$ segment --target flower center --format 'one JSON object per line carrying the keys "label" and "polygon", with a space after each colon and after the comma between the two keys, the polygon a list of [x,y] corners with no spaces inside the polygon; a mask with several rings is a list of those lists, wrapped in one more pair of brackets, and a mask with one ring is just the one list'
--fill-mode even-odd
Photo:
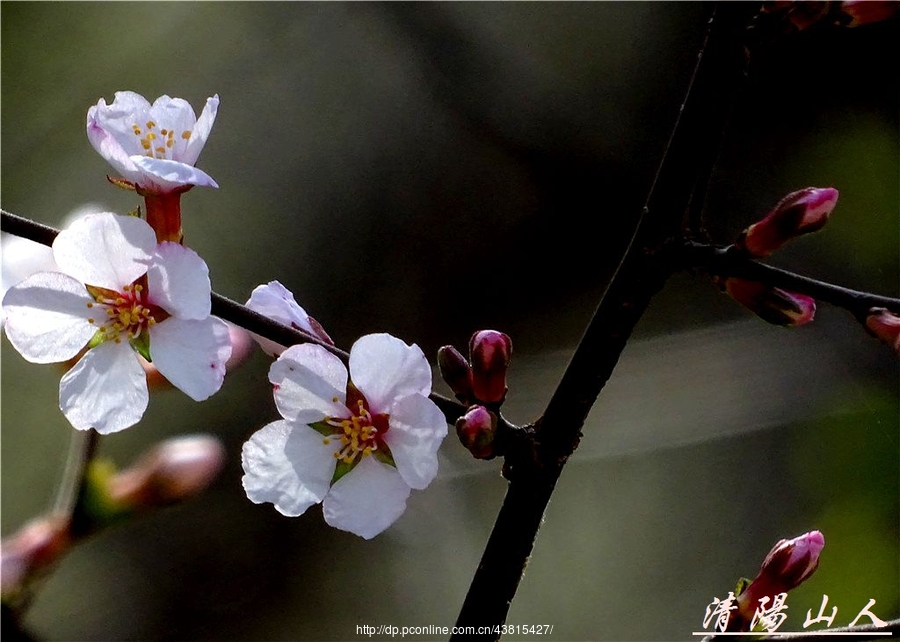
{"label": "flower center", "polygon": [[[330,444],[332,439],[340,439],[341,449],[334,452],[333,456],[345,464],[351,464],[370,455],[379,448],[380,435],[387,430],[387,417],[383,415],[372,415],[366,407],[363,399],[357,399],[357,409],[349,408],[354,413],[348,418],[326,418],[325,423],[335,429],[333,435],[324,439],[324,444]],[[332,400],[338,402],[337,397]]]}
{"label": "flower center", "polygon": [[[173,129],[159,128],[156,122],[148,120],[143,128],[137,123],[132,125],[133,134],[138,138],[142,147],[148,157],[153,158],[169,159],[169,152],[174,150],[176,143],[176,133]],[[189,140],[192,134],[191,130],[185,130],[180,133],[179,138],[185,141]]]}
{"label": "flower center", "polygon": [[101,309],[98,313],[99,320],[93,317],[88,319],[90,324],[97,325],[101,341],[110,340],[120,343],[123,334],[128,341],[136,339],[157,322],[157,317],[163,311],[149,304],[144,293],[145,287],[138,283],[124,286],[122,293],[103,288],[87,286],[89,292],[96,302],[87,302],[87,307],[93,309],[98,303]]}

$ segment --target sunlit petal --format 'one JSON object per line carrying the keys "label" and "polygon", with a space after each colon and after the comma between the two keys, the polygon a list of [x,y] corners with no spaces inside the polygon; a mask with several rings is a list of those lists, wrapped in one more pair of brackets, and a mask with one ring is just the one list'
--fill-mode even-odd
{"label": "sunlit petal", "polygon": [[196,252],[178,243],[164,242],[157,247],[155,260],[148,272],[150,302],[161,307],[171,314],[183,319],[203,319],[209,316],[211,305],[211,289],[208,266]]}
{"label": "sunlit petal", "polygon": [[196,401],[203,401],[220,389],[225,375],[225,364],[229,357],[232,349],[227,324],[213,316],[202,320],[188,320],[172,317],[150,328],[150,354],[158,371],[175,386]]}
{"label": "sunlit petal", "polygon": [[331,455],[333,448],[323,443],[323,437],[305,425],[293,425],[286,421],[276,421],[266,426],[252,435],[242,448],[243,486],[249,499],[255,503],[271,502],[279,512],[288,516],[299,516],[310,506],[321,501],[327,492],[335,467],[335,460]]}
{"label": "sunlit petal", "polygon": [[373,412],[386,412],[394,400],[414,394],[426,395],[430,393],[431,385],[431,369],[425,356],[417,345],[408,345],[401,340],[390,335],[382,333],[366,335],[355,342],[351,350],[349,364],[351,380],[365,395]]}
{"label": "sunlit petal", "polygon": [[303,423],[315,423],[327,417],[347,417],[349,413],[343,403],[346,395],[347,369],[339,359],[320,346],[311,343],[289,347],[271,366],[269,376],[271,383],[276,386],[274,394],[276,405],[284,418]]}
{"label": "sunlit petal", "polygon": [[107,434],[120,431],[133,425],[140,420],[148,404],[148,393],[145,373],[129,344],[110,341],[89,350],[79,362],[64,375],[60,383],[60,408],[73,427],[83,430],[93,427],[98,433]]}
{"label": "sunlit petal", "polygon": [[323,504],[323,514],[326,522],[332,526],[355,534],[366,539],[371,539],[393,524],[405,511],[407,499],[410,493],[410,488],[402,479],[395,468],[379,462],[372,457],[366,457],[349,473],[336,482],[328,493]]}
{"label": "sunlit petal", "polygon": [[445,417],[436,404],[426,397],[418,395],[413,395],[400,400],[391,407],[390,427],[385,436],[385,440],[389,447],[400,474],[406,483],[416,489],[422,489],[428,486],[437,474],[438,466],[437,452],[448,431]]}
{"label": "sunlit petal", "polygon": [[135,217],[117,215],[109,213],[87,215],[60,232],[53,244],[53,256],[60,270],[86,284],[114,290],[118,290],[134,281],[146,272],[156,245],[156,237],[151,227],[144,221]]}
{"label": "sunlit petal", "polygon": [[8,291],[3,300],[3,309],[6,316],[6,333],[13,346],[29,361],[36,363],[49,363],[65,361],[74,357],[84,347],[97,331],[97,327],[89,321],[95,313],[92,308],[86,307],[93,302],[82,283],[64,274],[43,272],[33,275]]}

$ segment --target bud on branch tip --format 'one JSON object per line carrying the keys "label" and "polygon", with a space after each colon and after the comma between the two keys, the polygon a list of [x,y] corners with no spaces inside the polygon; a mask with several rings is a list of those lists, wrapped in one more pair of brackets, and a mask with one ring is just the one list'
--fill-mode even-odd
{"label": "bud on branch tip", "polygon": [[818,188],[810,187],[792,193],[783,198],[765,218],[747,228],[740,236],[734,245],[751,257],[760,258],[768,256],[789,241],[801,235],[817,231],[825,225],[838,200],[838,191],[833,188]]}
{"label": "bud on branch tip", "polygon": [[782,539],[773,547],[764,560],[756,577],[737,598],[740,620],[745,625],[751,621],[762,599],[767,598],[771,602],[776,595],[787,592],[795,588],[811,576],[818,566],[820,554],[826,542],[822,533],[814,530],[789,540]]}
{"label": "bud on branch tip", "polygon": [[510,361],[512,350],[511,340],[506,334],[493,330],[482,330],[474,334],[470,341],[470,359],[472,370],[472,383],[474,397],[484,403],[489,404],[499,404],[504,400],[507,391],[506,380],[506,374]]}

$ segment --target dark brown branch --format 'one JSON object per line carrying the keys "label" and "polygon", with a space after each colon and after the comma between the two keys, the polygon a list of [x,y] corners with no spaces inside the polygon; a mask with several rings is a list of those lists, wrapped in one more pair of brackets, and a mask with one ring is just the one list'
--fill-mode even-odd
{"label": "dark brown branch", "polygon": [[814,279],[752,260],[732,246],[726,247],[719,247],[695,243],[689,243],[684,246],[682,255],[685,268],[698,268],[716,276],[736,277],[760,282],[789,291],[806,295],[846,310],[863,320],[870,308],[877,307],[885,308],[896,313],[900,313],[900,299],[883,296],[851,289]]}
{"label": "dark brown branch", "polygon": [[[743,3],[724,3],[716,9],[687,94],[634,235],[542,418],[536,423],[534,450],[508,453],[504,470],[511,483],[458,619],[458,626],[492,626],[504,624],[547,504],[567,458],[577,446],[585,418],[611,374],[629,337],[653,296],[665,282],[675,267],[657,255],[667,239],[678,237],[683,218],[696,194],[699,198],[708,179],[736,90],[742,78],[746,63],[742,33],[759,5]],[[482,639],[496,639],[500,635],[492,635]]]}
{"label": "dark brown branch", "polygon": [[[313,336],[297,329],[283,325],[228,298],[213,292],[211,296],[212,306],[212,314],[281,345],[291,345],[303,343],[314,343],[323,347],[346,362],[350,358],[348,353]],[[50,246],[60,231],[53,228],[14,214],[4,210],[0,210],[2,214],[2,231]],[[465,412],[466,408],[462,404],[433,392],[430,397],[439,407],[451,425]]]}
{"label": "dark brown branch", "polygon": [[60,233],[57,229],[47,226],[24,217],[19,216],[5,210],[0,210],[2,214],[2,232],[8,233],[28,239],[47,246],[51,246],[56,237]]}

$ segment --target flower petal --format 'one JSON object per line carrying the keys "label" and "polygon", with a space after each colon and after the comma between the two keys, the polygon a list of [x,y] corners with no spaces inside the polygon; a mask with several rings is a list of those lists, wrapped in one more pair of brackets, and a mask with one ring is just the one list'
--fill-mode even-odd
{"label": "flower petal", "polygon": [[418,395],[412,395],[397,401],[390,409],[389,428],[385,435],[385,440],[390,449],[399,472],[405,482],[414,489],[423,489],[435,478],[438,468],[437,452],[448,431],[445,417],[436,404],[426,397]]}
{"label": "flower petal", "polygon": [[156,247],[156,237],[151,227],[144,221],[135,217],[117,215],[110,213],[87,215],[59,233],[52,246],[54,258],[60,270],[86,284],[119,291],[124,285],[128,285],[147,272],[149,262]]}
{"label": "flower petal", "polygon": [[309,321],[309,317],[305,310],[296,302],[293,293],[276,280],[264,285],[259,285],[252,291],[251,296],[246,305],[253,310],[285,325],[294,327],[312,334],[314,331]]}
{"label": "flower petal", "polygon": [[110,133],[101,128],[96,122],[91,120],[91,115],[89,111],[87,130],[88,138],[95,150],[117,170],[122,177],[134,183],[140,179],[141,175],[137,168],[131,160],[131,156]]}
{"label": "flower petal", "polygon": [[154,262],[148,271],[148,290],[151,302],[161,307],[171,314],[179,318],[201,320],[209,316],[211,305],[210,297],[211,289],[208,266],[196,252],[177,243],[165,242],[158,245]]}
{"label": "flower petal", "polygon": [[154,364],[161,374],[175,386],[196,401],[203,401],[219,390],[225,376],[225,364],[232,351],[227,324],[213,316],[202,320],[189,320],[172,317],[150,328],[150,353]]}
{"label": "flower petal", "polygon": [[365,457],[351,472],[345,475],[334,484],[325,499],[323,505],[323,514],[326,522],[333,527],[353,533],[366,539],[370,539],[382,532],[402,515],[406,507],[406,501],[411,491],[394,468],[378,461],[372,457]]}
{"label": "flower petal", "polygon": [[[259,285],[252,291],[250,299],[246,303],[247,307],[282,324],[315,334],[307,313],[296,301],[293,294],[277,280],[264,285]],[[284,350],[283,346],[254,334],[253,336],[267,354],[278,355]]]}
{"label": "flower petal", "polygon": [[143,177],[137,181],[142,187],[159,191],[169,191],[188,185],[203,186],[217,188],[218,184],[211,177],[201,170],[191,165],[174,160],[152,158],[138,155],[134,155],[129,158]]}
{"label": "flower petal", "polygon": [[3,300],[3,309],[6,316],[6,330],[9,340],[25,359],[34,363],[49,363],[65,361],[74,357],[90,340],[98,329],[87,320],[95,313],[86,305],[93,301],[83,285],[73,278],[60,273],[43,272],[34,275],[9,290]]}
{"label": "flower petal", "polygon": [[107,434],[120,431],[137,423],[141,418],[148,404],[148,393],[145,373],[135,353],[128,344],[108,341],[88,351],[78,363],[62,377],[60,384],[60,408],[74,428],[84,430],[93,427],[98,433]]}
{"label": "flower petal", "polygon": [[373,412],[388,412],[387,408],[397,399],[413,394],[429,395],[431,388],[431,369],[421,349],[415,344],[409,346],[401,340],[390,335],[382,333],[366,335],[357,340],[351,350],[349,362],[351,380],[365,395]]}
{"label": "flower petal", "polygon": [[182,136],[186,133],[191,134],[196,123],[196,118],[193,108],[186,100],[179,98],[170,98],[166,94],[156,99],[150,111],[150,116],[162,135],[162,129],[171,132],[171,147],[166,150],[167,157],[177,161],[193,165],[197,158],[189,162],[184,159],[184,152],[190,142]]}
{"label": "flower petal", "polygon": [[334,472],[336,459],[332,456],[333,447],[325,445],[321,435],[305,425],[291,424],[286,421],[277,421],[267,425],[252,435],[242,448],[243,486],[249,499],[255,503],[271,502],[280,513],[289,516],[298,516],[312,505],[322,501],[327,492]]}
{"label": "flower petal", "polygon": [[140,176],[130,157],[134,155],[140,155],[145,153],[141,143],[142,134],[136,134],[133,127],[144,128],[149,118],[151,105],[141,96],[133,92],[116,92],[114,103],[107,105],[104,99],[100,99],[97,105],[89,109],[87,117],[87,134],[92,146],[126,178],[134,183]]}
{"label": "flower petal", "polygon": [[183,162],[191,165],[195,164],[205,144],[215,120],[219,103],[218,93],[212,97],[208,98],[201,114],[199,118],[193,126],[192,132],[185,149],[179,158]]}
{"label": "flower petal", "polygon": [[339,359],[320,346],[312,344],[303,344],[290,347],[270,367],[269,379],[276,387],[274,396],[277,408],[284,418],[302,423],[312,423],[320,421],[327,417],[348,417],[350,413],[344,404],[348,376],[346,367]]}

